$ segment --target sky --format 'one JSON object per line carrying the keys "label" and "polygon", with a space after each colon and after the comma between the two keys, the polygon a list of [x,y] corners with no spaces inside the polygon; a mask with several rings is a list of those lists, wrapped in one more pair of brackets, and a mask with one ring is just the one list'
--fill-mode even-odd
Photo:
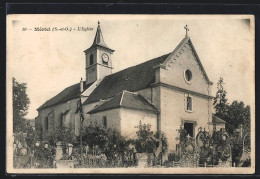
{"label": "sky", "polygon": [[[85,56],[83,51],[92,45],[95,35],[98,21],[100,21],[101,28],[105,42],[110,48],[115,50],[112,57],[113,73],[168,53],[173,51],[175,48],[184,37],[186,32],[184,26],[187,24],[189,28],[188,34],[203,65],[209,78],[213,82],[212,91],[214,97],[217,90],[217,83],[220,77],[224,78],[224,87],[226,90],[229,104],[234,100],[242,101],[247,105],[254,106],[255,94],[254,88],[255,83],[254,32],[254,20],[252,16],[234,16],[228,15],[224,16],[205,15],[201,16],[185,15],[67,15],[8,15],[7,20],[7,83],[11,86],[11,80],[14,76],[17,81],[27,83],[27,93],[31,102],[28,113],[26,117],[30,119],[37,117],[38,113],[36,109],[46,101],[60,92],[65,88],[79,82],[81,77],[85,80]],[[59,28],[66,27],[76,29],[71,31],[34,31],[34,27]],[[81,31],[77,31],[78,27],[85,27],[94,30]]]}

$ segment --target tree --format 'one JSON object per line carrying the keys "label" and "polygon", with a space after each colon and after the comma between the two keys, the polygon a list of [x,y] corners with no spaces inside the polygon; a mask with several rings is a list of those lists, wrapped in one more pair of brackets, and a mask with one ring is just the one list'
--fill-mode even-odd
{"label": "tree", "polygon": [[243,134],[244,135],[249,132],[250,132],[250,107],[247,105],[246,107],[242,101],[238,102],[239,101],[233,101],[231,105],[228,105],[227,109],[226,124],[226,128],[229,133],[233,134],[235,129],[239,128],[240,126],[242,124]]}
{"label": "tree", "polygon": [[[243,140],[245,135],[247,135],[246,139],[244,143],[247,149],[249,148],[250,149],[250,122],[250,108],[249,106],[245,106],[243,102],[233,101],[231,105],[228,106],[228,110],[226,120],[227,121],[226,126],[227,131],[231,134],[232,155],[232,160],[233,164],[234,162],[238,165],[240,162],[240,158],[242,154],[243,150]],[[242,135],[241,137],[240,133],[236,132],[236,129],[240,128],[240,131],[242,126]]]}
{"label": "tree", "polygon": [[215,115],[222,119],[226,121],[226,130],[231,134],[233,134],[235,129],[239,128],[242,123],[243,126],[243,133],[245,134],[249,132],[250,132],[250,108],[249,106],[245,106],[243,102],[233,101],[231,105],[230,106],[227,102],[227,98],[226,97],[227,93],[224,89],[223,85],[224,83],[223,78],[220,77],[220,79],[218,82],[218,87],[217,85],[218,90],[214,99],[214,107],[216,112]]}
{"label": "tree", "polygon": [[22,131],[27,133],[27,136],[25,140],[27,141],[27,146],[31,147],[29,148],[32,149],[34,148],[34,143],[35,143],[37,139],[36,137],[36,133],[35,131],[30,124],[30,121],[26,121],[26,126],[25,124],[24,131]]}
{"label": "tree", "polygon": [[17,82],[15,78],[12,79],[13,91],[13,132],[18,132],[24,130],[25,126],[25,118],[24,118],[28,112],[30,101],[26,92],[27,87],[26,84],[27,83],[21,83]]}
{"label": "tree", "polygon": [[214,102],[213,104],[216,112],[216,116],[217,116],[223,119],[226,117],[227,113],[227,99],[226,97],[227,93],[224,89],[223,84],[224,86],[224,82],[222,77],[220,77],[219,82],[218,80],[217,87],[218,89],[216,93],[216,97],[214,98]]}
{"label": "tree", "polygon": [[[214,99],[214,107],[216,111],[215,115],[226,121],[226,126],[225,126],[227,131],[230,135],[231,139],[232,153],[232,162],[239,163],[242,152],[243,146],[243,140],[246,134],[247,135],[246,137],[245,144],[247,148],[250,148],[250,115],[250,106],[245,106],[245,104],[241,101],[239,102],[235,100],[230,104],[227,103],[226,92],[223,87],[224,81],[223,83],[223,78],[220,78],[219,82],[218,83],[218,90]],[[239,134],[236,130],[236,129],[240,128],[240,131],[242,126],[242,135]]]}

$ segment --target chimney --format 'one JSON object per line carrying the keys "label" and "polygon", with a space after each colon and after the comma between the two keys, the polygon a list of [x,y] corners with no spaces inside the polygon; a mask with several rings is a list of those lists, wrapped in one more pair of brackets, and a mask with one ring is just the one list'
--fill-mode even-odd
{"label": "chimney", "polygon": [[83,82],[81,77],[80,84],[80,91],[82,94],[83,90]]}

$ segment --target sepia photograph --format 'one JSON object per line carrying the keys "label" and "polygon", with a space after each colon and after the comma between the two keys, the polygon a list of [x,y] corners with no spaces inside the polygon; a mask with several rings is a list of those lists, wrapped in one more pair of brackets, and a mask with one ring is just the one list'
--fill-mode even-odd
{"label": "sepia photograph", "polygon": [[148,15],[58,14],[31,14],[7,15],[7,82],[6,157],[7,173],[20,173],[27,174],[38,173],[123,174],[253,174],[255,170],[255,20],[253,15]]}

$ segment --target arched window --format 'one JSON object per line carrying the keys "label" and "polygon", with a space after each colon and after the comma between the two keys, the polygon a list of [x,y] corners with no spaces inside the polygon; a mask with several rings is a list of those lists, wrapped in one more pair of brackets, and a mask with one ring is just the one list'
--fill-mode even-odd
{"label": "arched window", "polygon": [[187,96],[187,105],[186,103],[187,107],[186,105],[186,110],[191,111],[192,111],[192,98],[189,96]]}
{"label": "arched window", "polygon": [[62,112],[60,113],[58,121],[58,127],[67,127],[66,124],[66,117],[68,114],[70,110],[66,110],[68,111]]}
{"label": "arched window", "polygon": [[94,61],[93,58],[93,54],[91,54],[90,57],[90,65],[93,65]]}
{"label": "arched window", "polygon": [[66,113],[61,113],[59,117],[58,123],[58,127],[66,127],[65,121],[66,115]]}
{"label": "arched window", "polygon": [[66,127],[65,121],[66,113],[62,115],[61,121],[61,125],[62,127]]}
{"label": "arched window", "polygon": [[62,127],[63,119],[63,114],[61,113],[59,114],[58,123],[58,127]]}
{"label": "arched window", "polygon": [[48,122],[48,117],[45,117],[44,126],[47,131],[49,128],[48,124],[49,120]]}
{"label": "arched window", "polygon": [[106,116],[103,116],[103,127],[106,128],[107,128],[107,120]]}

